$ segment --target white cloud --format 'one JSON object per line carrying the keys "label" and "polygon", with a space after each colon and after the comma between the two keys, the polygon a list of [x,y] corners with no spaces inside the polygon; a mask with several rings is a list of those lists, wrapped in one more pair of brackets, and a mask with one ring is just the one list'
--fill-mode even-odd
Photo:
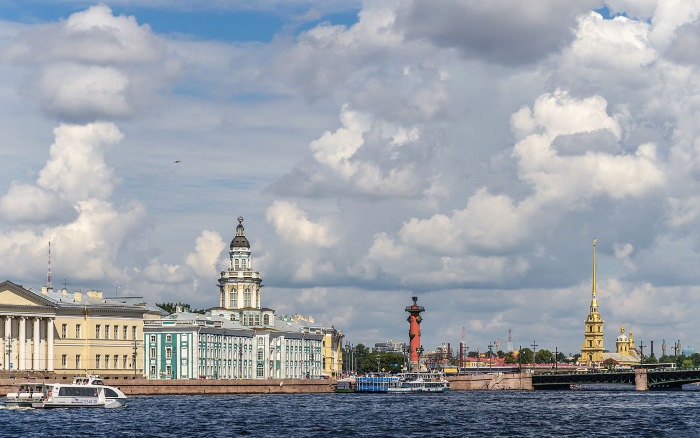
{"label": "white cloud", "polygon": [[148,26],[138,24],[133,16],[114,16],[111,9],[105,5],[98,5],[73,14],[65,21],[37,26],[21,33],[9,44],[4,53],[5,60],[18,64],[27,64],[39,67],[28,94],[36,97],[44,111],[62,120],[85,121],[131,117],[154,98],[153,92],[171,81],[180,72],[180,60],[168,52],[163,40],[153,34]]}
{"label": "white cloud", "polygon": [[337,242],[337,237],[333,235],[328,224],[319,223],[315,223],[307,219],[307,213],[300,209],[294,203],[283,201],[276,201],[267,209],[266,218],[268,223],[272,224],[277,234],[287,242],[302,245],[310,245],[318,247],[329,247],[334,246]]}

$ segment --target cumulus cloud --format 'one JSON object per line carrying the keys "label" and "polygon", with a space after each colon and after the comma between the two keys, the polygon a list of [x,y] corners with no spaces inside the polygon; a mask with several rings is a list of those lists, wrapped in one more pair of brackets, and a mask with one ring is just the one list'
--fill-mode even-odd
{"label": "cumulus cloud", "polygon": [[139,25],[133,16],[115,16],[107,5],[96,5],[70,16],[67,20],[38,26],[19,34],[4,52],[4,58],[10,62],[35,66],[38,71],[29,86],[28,94],[35,97],[44,111],[62,120],[87,121],[130,117],[147,105],[154,92],[172,80],[180,70],[180,62],[173,54],[169,53],[163,40],[153,34],[147,25]]}
{"label": "cumulus cloud", "polygon": [[[313,162],[299,165],[295,171],[283,177],[274,187],[276,192],[286,194],[302,194],[307,196],[320,193],[331,194],[339,192],[365,197],[377,197],[398,196],[415,197],[428,188],[432,181],[430,176],[418,178],[416,157],[429,155],[430,151],[424,149],[420,139],[420,132],[418,128],[401,126],[375,119],[371,114],[352,110],[345,104],[341,110],[340,118],[342,126],[333,132],[325,131],[320,137],[309,144],[309,148],[313,153]],[[425,168],[430,168],[430,163],[423,163]]]}
{"label": "cumulus cloud", "polygon": [[321,223],[314,223],[307,218],[307,214],[294,203],[283,201],[275,201],[267,210],[266,217],[268,222],[272,224],[276,233],[286,241],[295,244],[310,245],[320,247],[329,247],[337,244],[337,237],[332,234],[329,225]]}

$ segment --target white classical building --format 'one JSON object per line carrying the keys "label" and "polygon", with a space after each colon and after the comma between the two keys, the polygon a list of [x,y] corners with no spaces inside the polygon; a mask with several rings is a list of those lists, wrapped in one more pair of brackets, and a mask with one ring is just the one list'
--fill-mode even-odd
{"label": "white classical building", "polygon": [[323,346],[324,334],[311,332],[301,324],[277,321],[273,309],[261,307],[261,273],[252,270],[250,245],[244,233],[243,218],[239,217],[235,236],[230,244],[229,259],[229,268],[221,273],[219,280],[219,307],[212,308],[205,315],[190,313],[177,312],[158,321],[149,321],[144,328],[145,357],[147,378],[268,379],[320,378],[324,374]]}
{"label": "white classical building", "polygon": [[142,352],[142,328],[145,320],[160,318],[165,312],[139,297],[105,298],[101,291],[91,290],[86,293],[75,291],[70,293],[65,289],[55,291],[49,287],[43,287],[40,293],[8,281],[0,282],[0,370],[16,372],[53,372],[57,374],[72,375],[86,371],[117,375],[141,374]]}

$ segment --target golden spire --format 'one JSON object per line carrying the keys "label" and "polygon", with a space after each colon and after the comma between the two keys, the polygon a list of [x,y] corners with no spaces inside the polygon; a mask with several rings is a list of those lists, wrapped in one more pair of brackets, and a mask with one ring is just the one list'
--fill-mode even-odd
{"label": "golden spire", "polygon": [[592,296],[594,299],[597,298],[596,274],[596,250],[597,240],[595,237],[593,240],[593,271],[592,292]]}

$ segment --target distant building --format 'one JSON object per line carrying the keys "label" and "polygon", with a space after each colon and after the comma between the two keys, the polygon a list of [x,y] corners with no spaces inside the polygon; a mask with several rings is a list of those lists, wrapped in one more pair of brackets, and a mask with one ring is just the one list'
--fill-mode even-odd
{"label": "distant building", "polygon": [[404,342],[399,342],[392,340],[387,341],[379,343],[375,343],[375,344],[372,350],[375,352],[385,353],[388,352],[393,352],[397,353],[404,354],[407,344]]}
{"label": "distant building", "polygon": [[321,334],[323,337],[322,347],[323,367],[323,376],[337,378],[342,376],[343,364],[342,346],[344,337],[343,333],[335,328],[334,326],[315,322],[315,319],[311,316],[307,317],[297,314],[289,316],[285,315],[279,318],[280,321],[288,322],[292,322],[300,325],[305,333]]}
{"label": "distant building", "polygon": [[615,365],[622,366],[632,366],[640,364],[641,360],[641,356],[635,345],[633,335],[630,329],[628,337],[625,333],[625,326],[620,326],[620,334],[616,340],[616,353],[603,352],[603,362],[611,358],[615,363]]}
{"label": "distant building", "polygon": [[690,356],[695,353],[695,349],[692,346],[688,345],[682,348],[682,355],[687,357]]}

